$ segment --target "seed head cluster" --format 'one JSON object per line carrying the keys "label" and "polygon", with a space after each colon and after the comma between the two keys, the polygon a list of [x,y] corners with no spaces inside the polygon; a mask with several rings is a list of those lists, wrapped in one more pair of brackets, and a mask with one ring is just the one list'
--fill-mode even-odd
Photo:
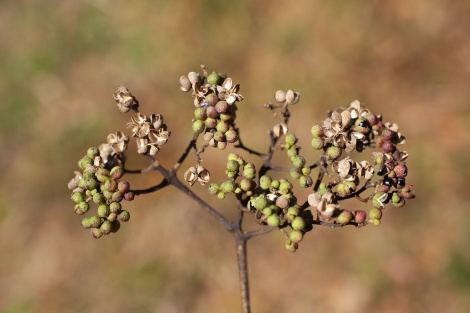
{"label": "seed head cluster", "polygon": [[134,199],[134,193],[130,189],[130,183],[121,179],[124,173],[122,166],[113,164],[119,163],[116,158],[113,162],[106,162],[101,155],[105,155],[103,151],[93,146],[87,150],[87,154],[79,160],[78,165],[82,172],[75,171],[75,176],[69,183],[68,187],[72,190],[71,199],[75,203],[74,210],[76,214],[83,215],[87,213],[93,203],[97,206],[96,214],[90,217],[85,217],[82,221],[82,226],[87,229],[91,229],[91,233],[93,237],[98,238],[116,232],[120,229],[120,222],[127,222],[130,218],[130,213],[122,208],[122,200],[131,201]]}
{"label": "seed head cluster", "polygon": [[192,127],[193,132],[197,134],[202,134],[208,146],[215,147],[224,150],[228,144],[238,141],[238,133],[235,127],[235,123],[237,107],[236,103],[243,100],[243,96],[238,93],[241,85],[233,83],[232,79],[224,74],[218,73],[206,74],[203,76],[195,72],[191,72],[186,76],[181,76],[180,81],[180,89],[186,92],[191,91],[193,96],[195,109]]}

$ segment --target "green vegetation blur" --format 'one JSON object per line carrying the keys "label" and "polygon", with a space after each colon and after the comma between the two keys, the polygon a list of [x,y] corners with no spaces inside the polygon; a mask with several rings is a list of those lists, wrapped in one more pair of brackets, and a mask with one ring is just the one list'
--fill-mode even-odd
{"label": "green vegetation blur", "polygon": [[[233,239],[210,216],[171,187],[126,204],[132,218],[115,234],[96,240],[80,226],[81,217],[75,215],[67,184],[87,148],[104,142],[109,133],[124,129],[131,115],[119,113],[111,94],[123,84],[139,99],[143,114],[161,113],[173,136],[157,157],[165,167],[173,165],[191,137],[192,98],[179,90],[178,78],[205,65],[209,71],[226,72],[240,87],[245,100],[239,104],[237,124],[245,144],[264,152],[268,145],[267,131],[277,122],[262,104],[272,101],[276,89],[300,91],[302,100],[292,108],[291,131],[301,138],[302,152],[312,163],[318,155],[308,147],[311,139],[310,126],[324,119],[327,111],[359,99],[375,113],[382,114],[384,121],[397,122],[407,141],[403,148],[409,152],[407,181],[415,186],[417,197],[402,208],[387,208],[381,227],[330,229],[317,227],[307,235],[295,255],[285,251],[282,234],[274,233],[251,240],[248,247],[253,312],[322,312],[339,313],[470,312],[470,218],[469,211],[470,160],[470,2],[429,0],[403,1],[235,0],[127,1],[96,0],[81,1],[23,0],[0,2],[0,259],[0,313],[62,312],[165,313],[240,312],[237,265]],[[206,187],[194,187],[226,216],[234,216],[235,207],[228,197],[224,202],[207,194]],[[159,183],[161,179],[156,173],[129,177],[132,188],[145,188]],[[224,159],[219,151],[205,164],[218,182],[222,182]],[[144,157],[130,156],[128,165],[133,168],[147,167]],[[189,158],[182,171],[195,164],[195,157]]]}

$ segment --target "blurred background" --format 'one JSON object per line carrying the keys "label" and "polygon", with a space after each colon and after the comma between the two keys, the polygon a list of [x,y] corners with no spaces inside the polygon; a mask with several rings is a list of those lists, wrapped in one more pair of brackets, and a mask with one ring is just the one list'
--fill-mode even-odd
{"label": "blurred background", "polygon": [[[415,0],[358,1],[212,0],[152,1],[91,0],[85,1],[21,0],[0,2],[0,168],[0,313],[54,312],[166,312],[240,312],[238,278],[234,241],[217,222],[173,187],[126,203],[132,217],[118,233],[96,240],[79,224],[82,218],[74,214],[67,184],[87,148],[105,142],[107,134],[124,129],[131,116],[118,112],[112,95],[119,85],[127,86],[140,101],[143,114],[161,113],[173,134],[158,158],[164,166],[171,167],[191,137],[192,98],[179,90],[178,78],[205,65],[209,71],[225,72],[239,84],[245,100],[239,104],[238,121],[246,145],[266,152],[268,131],[277,121],[261,105],[272,101],[276,89],[300,91],[302,100],[292,109],[292,131],[301,137],[302,152],[312,163],[318,155],[308,147],[311,139],[310,126],[321,121],[328,111],[357,99],[389,121],[398,123],[408,142],[400,148],[409,152],[407,182],[414,185],[418,196],[403,208],[387,208],[381,227],[333,229],[318,227],[308,234],[295,254],[285,251],[282,234],[274,233],[251,240],[248,247],[253,312],[470,312],[469,186],[470,96],[470,1]],[[205,161],[215,182],[222,182],[226,151],[216,152]],[[144,188],[157,184],[161,178],[157,173],[128,177],[133,188]],[[193,188],[228,216],[232,216],[235,209],[230,201],[210,198],[203,186]],[[143,157],[131,156],[129,168],[147,167]],[[190,156],[181,171],[196,163]]]}

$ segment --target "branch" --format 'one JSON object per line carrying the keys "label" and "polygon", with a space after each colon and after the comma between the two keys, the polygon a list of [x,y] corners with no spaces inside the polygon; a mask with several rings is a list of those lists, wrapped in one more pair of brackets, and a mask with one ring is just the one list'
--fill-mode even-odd
{"label": "branch", "polygon": [[273,231],[279,229],[276,227],[265,227],[254,230],[245,232],[245,238],[248,240],[254,237],[261,235],[266,234]]}
{"label": "branch", "polygon": [[356,223],[354,223],[342,224],[334,222],[330,223],[319,220],[320,221],[315,221],[312,223],[316,225],[323,226],[332,228],[336,228],[341,227],[341,228],[345,226],[354,226],[358,227],[360,225]]}
{"label": "branch", "polygon": [[235,128],[238,134],[238,144],[234,146],[236,147],[234,148],[239,148],[244,150],[250,153],[258,156],[260,156],[264,155],[256,151],[249,148],[242,143],[241,138],[240,132],[239,128]]}
{"label": "branch", "polygon": [[175,171],[166,169],[159,165],[154,169],[161,173],[165,178],[168,182],[168,184],[172,185],[188,196],[195,201],[207,212],[219,221],[220,224],[229,232],[234,232],[235,230],[234,224],[222,215],[203,200],[192,191],[185,185],[180,181],[176,175]]}
{"label": "branch", "polygon": [[187,157],[192,148],[196,149],[196,142],[199,135],[200,134],[194,134],[192,139],[189,143],[185,150],[178,160],[176,164],[175,164],[172,169],[175,173],[176,172]]}
{"label": "branch", "polygon": [[135,195],[139,195],[151,193],[159,190],[169,185],[168,181],[167,179],[163,179],[161,183],[157,185],[146,189],[138,190],[133,190],[133,191]]}
{"label": "branch", "polygon": [[246,238],[242,235],[240,236],[236,236],[237,264],[238,262],[239,277],[241,294],[242,308],[242,313],[250,313],[251,311],[250,305],[249,288],[248,276],[247,253],[247,245]]}

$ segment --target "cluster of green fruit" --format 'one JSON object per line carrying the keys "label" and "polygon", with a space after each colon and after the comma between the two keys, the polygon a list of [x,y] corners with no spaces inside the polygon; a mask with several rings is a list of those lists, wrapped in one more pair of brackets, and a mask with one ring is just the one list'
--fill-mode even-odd
{"label": "cluster of green fruit", "polygon": [[[256,214],[257,221],[261,224],[281,228],[286,235],[286,249],[293,251],[297,250],[298,244],[303,238],[304,234],[312,229],[313,216],[310,211],[304,210],[297,204],[297,200],[293,193],[293,185],[287,180],[283,179],[275,180],[266,174],[262,176],[256,182],[256,169],[253,163],[246,162],[242,157],[235,153],[230,153],[228,159],[226,173],[229,180],[220,184],[212,183],[209,187],[209,193],[216,195],[223,200],[229,192],[239,195],[246,195],[246,211]],[[292,230],[288,233],[288,226]]]}
{"label": "cluster of green fruit", "polygon": [[124,173],[124,169],[119,165],[113,167],[108,169],[101,159],[99,151],[97,147],[92,147],[87,150],[87,155],[79,160],[78,164],[82,172],[76,172],[76,176],[69,184],[69,189],[73,189],[71,196],[72,201],[75,202],[74,210],[76,214],[81,215],[87,213],[90,209],[90,204],[94,203],[98,206],[96,215],[82,219],[82,226],[87,229],[91,229],[92,236],[96,238],[118,231],[120,227],[120,222],[127,222],[130,218],[130,213],[122,208],[121,200],[132,201],[134,198],[134,193],[130,190],[130,186],[129,182],[120,180]]}
{"label": "cluster of green fruit", "polygon": [[233,85],[232,80],[225,75],[220,73],[213,73],[203,77],[194,72],[190,72],[187,77],[183,75],[180,79],[181,89],[184,91],[192,90],[192,94],[194,98],[194,103],[196,107],[192,127],[193,132],[198,134],[203,133],[205,140],[209,146],[217,147],[222,150],[226,148],[227,144],[236,142],[238,139],[238,134],[234,126],[236,115],[236,102],[243,100],[243,96],[238,94],[239,84]]}

